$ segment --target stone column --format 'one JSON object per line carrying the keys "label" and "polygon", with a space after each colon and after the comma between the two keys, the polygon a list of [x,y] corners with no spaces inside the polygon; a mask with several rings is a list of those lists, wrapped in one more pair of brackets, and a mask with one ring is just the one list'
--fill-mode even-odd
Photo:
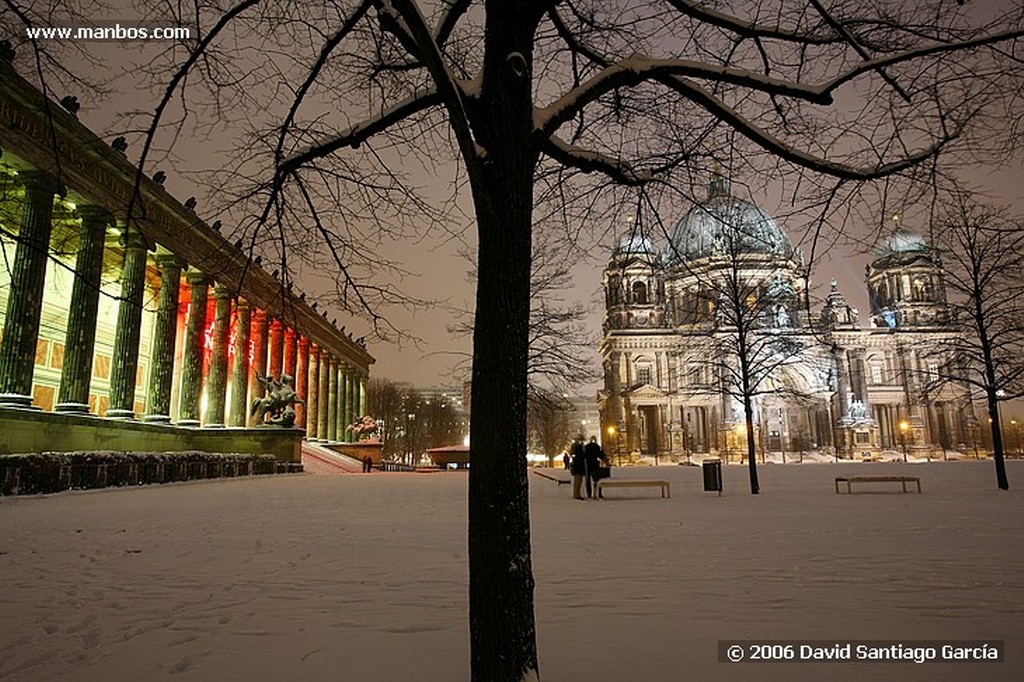
{"label": "stone column", "polygon": [[305,429],[307,412],[305,403],[308,398],[308,379],[310,352],[310,343],[307,337],[303,336],[299,338],[295,375],[295,392],[304,402],[295,404],[296,418],[296,426]]}
{"label": "stone column", "polygon": [[202,373],[209,280],[205,274],[200,272],[191,272],[186,276],[190,287],[190,304],[182,353],[182,373],[178,424],[184,426],[200,426],[200,405],[203,383]]}
{"label": "stone column", "polygon": [[269,340],[269,364],[268,375],[278,380],[282,374],[283,354],[283,324],[279,319],[275,319],[270,323]]}
{"label": "stone column", "polygon": [[52,229],[53,199],[59,185],[51,175],[36,171],[23,171],[17,176],[25,186],[25,196],[10,284],[0,354],[0,405],[23,407],[30,407],[32,403],[32,384],[50,238]]}
{"label": "stone column", "polygon": [[225,417],[228,359],[228,346],[231,315],[231,302],[229,289],[221,285],[216,285],[213,290],[215,305],[214,322],[212,334],[212,348],[207,389],[207,407],[203,426],[214,428],[221,428],[225,426]]}
{"label": "stone column", "polygon": [[322,441],[327,439],[327,430],[329,394],[329,372],[332,359],[329,353],[322,351],[320,359],[319,374],[318,401],[317,428],[316,432],[318,440]]}
{"label": "stone column", "polygon": [[367,410],[367,377],[364,375],[359,375],[358,384],[358,411],[360,415],[365,414]]}
{"label": "stone column", "polygon": [[347,442],[355,441],[357,437],[355,433],[346,429],[355,422],[357,417],[353,414],[351,399],[352,376],[351,369],[346,366],[343,371],[343,379],[339,383],[340,420],[345,424],[345,429],[343,439]]}
{"label": "stone column", "polygon": [[110,401],[106,416],[115,419],[135,419],[135,396],[145,281],[147,250],[145,237],[135,228],[124,226],[121,241],[124,248],[124,260],[122,270],[121,291],[112,361],[110,388]]}
{"label": "stone column", "polygon": [[[251,365],[251,373],[249,385],[249,405],[265,395],[265,389],[258,379],[265,377],[267,373],[267,318],[265,312],[257,309],[252,315],[250,332],[253,357]],[[250,426],[256,426],[261,422],[250,414],[248,421]]]}
{"label": "stone column", "polygon": [[338,437],[339,440],[345,442],[351,441],[353,434],[347,427],[353,422],[349,420],[350,416],[344,400],[346,389],[350,378],[348,366],[344,363],[339,363],[338,393],[339,399],[339,407],[337,411]]}
{"label": "stone column", "polygon": [[106,210],[96,206],[82,206],[77,210],[82,219],[82,231],[76,260],[74,281],[71,295],[65,340],[65,348],[58,400],[55,411],[87,414],[89,410],[88,400],[95,343],[95,336],[106,228],[114,219]]}
{"label": "stone column", "polygon": [[868,397],[867,380],[867,370],[865,358],[865,349],[861,348],[849,349],[851,372],[851,380],[853,391],[857,399],[862,401],[869,418],[871,414]]}
{"label": "stone column", "polygon": [[284,344],[282,373],[289,375],[292,379],[292,384],[294,389],[296,375],[297,353],[297,339],[298,335],[294,328],[288,327],[284,333]]}
{"label": "stone column", "polygon": [[319,372],[320,350],[318,345],[311,343],[309,353],[307,384],[306,411],[306,425],[307,439],[313,441],[317,440],[317,432],[319,397]]}
{"label": "stone column", "polygon": [[328,381],[327,440],[334,442],[338,441],[337,418],[339,405],[338,392],[338,363],[337,359],[332,357],[328,366]]}
{"label": "stone column", "polygon": [[360,384],[361,378],[358,373],[354,373],[350,382],[350,386],[349,391],[350,395],[350,399],[353,421],[362,417],[364,413],[361,409],[360,394]]}
{"label": "stone column", "polygon": [[249,404],[247,399],[249,383],[250,341],[250,334],[251,312],[249,304],[246,300],[239,298],[236,304],[236,316],[235,333],[232,347],[233,351],[231,381],[231,404],[229,412],[229,425],[236,427],[245,427],[249,410]]}
{"label": "stone column", "polygon": [[149,383],[147,413],[142,419],[148,422],[169,423],[177,328],[181,272],[185,263],[171,255],[159,255],[154,258],[161,277],[159,302],[154,333]]}
{"label": "stone column", "polygon": [[848,396],[850,388],[846,368],[846,354],[843,350],[836,348],[833,352],[833,356],[836,393],[837,399],[836,403],[838,411],[837,419],[842,419],[848,416],[849,410]]}
{"label": "stone column", "polygon": [[351,418],[353,422],[361,418],[364,414],[360,411],[359,398],[359,394],[358,390],[360,377],[357,371],[354,369],[350,375],[347,391],[348,399],[348,404]]}

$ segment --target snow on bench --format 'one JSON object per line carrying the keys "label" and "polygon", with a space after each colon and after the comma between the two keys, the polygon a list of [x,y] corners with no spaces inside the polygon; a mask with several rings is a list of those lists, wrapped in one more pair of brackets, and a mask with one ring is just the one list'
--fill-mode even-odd
{"label": "snow on bench", "polygon": [[663,480],[644,480],[604,479],[597,482],[597,495],[599,499],[604,499],[603,492],[604,488],[617,487],[659,487],[662,498],[670,497],[670,482]]}
{"label": "snow on bench", "polygon": [[920,478],[915,476],[858,476],[836,477],[835,482],[835,490],[837,494],[840,493],[840,483],[846,483],[846,493],[851,495],[851,483],[897,482],[901,483],[903,493],[908,492],[907,487],[907,483],[916,483],[918,493],[921,493],[921,489]]}

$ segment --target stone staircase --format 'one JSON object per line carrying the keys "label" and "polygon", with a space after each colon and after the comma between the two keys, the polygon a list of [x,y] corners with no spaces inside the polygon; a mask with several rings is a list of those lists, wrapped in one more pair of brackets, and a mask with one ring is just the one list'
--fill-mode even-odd
{"label": "stone staircase", "polygon": [[362,473],[363,467],[362,462],[352,457],[340,454],[320,445],[303,441],[301,447],[301,453],[303,468],[305,472],[317,474],[339,474]]}

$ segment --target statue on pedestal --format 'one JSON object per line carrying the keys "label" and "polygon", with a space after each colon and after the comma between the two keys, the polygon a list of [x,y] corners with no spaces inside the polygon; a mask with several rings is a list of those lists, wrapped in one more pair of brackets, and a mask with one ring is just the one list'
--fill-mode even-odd
{"label": "statue on pedestal", "polygon": [[252,406],[252,415],[260,419],[262,424],[284,427],[290,427],[294,426],[296,415],[294,408],[295,403],[305,403],[295,392],[292,385],[293,378],[287,374],[283,374],[276,380],[269,376],[260,376],[257,373],[256,378],[263,385],[265,392],[264,396],[253,401]]}

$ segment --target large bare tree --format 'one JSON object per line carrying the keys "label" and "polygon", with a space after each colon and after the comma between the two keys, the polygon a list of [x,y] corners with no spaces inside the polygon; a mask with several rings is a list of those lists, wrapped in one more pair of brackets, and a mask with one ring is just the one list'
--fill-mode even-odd
{"label": "large bare tree", "polygon": [[962,332],[929,352],[942,361],[935,363],[935,376],[926,377],[933,389],[948,383],[965,384],[971,389],[971,394],[985,404],[990,426],[998,488],[1008,490],[1009,485],[1004,459],[1004,441],[999,406],[1001,402],[1024,397],[1024,297],[1021,292],[1024,281],[1024,223],[1008,216],[1005,210],[981,204],[966,191],[959,190],[952,193],[932,227],[932,243],[941,253],[945,277],[944,283],[953,319]]}
{"label": "large bare tree", "polygon": [[[586,184],[591,173],[625,185],[655,184],[684,189],[714,154],[716,132],[733,130],[747,169],[795,196],[806,195],[824,207],[855,201],[858,183],[879,180],[902,192],[943,170],[941,153],[991,150],[1006,127],[978,125],[992,115],[1007,115],[1018,95],[1020,7],[998,15],[950,0],[875,2],[758,0],[704,4],[688,0],[441,0],[337,0],[312,4],[290,0],[215,0],[186,4],[154,2],[152,16],[200,28],[199,35],[146,62],[146,70],[167,82],[148,133],[169,120],[177,127],[206,114],[215,127],[245,125],[252,131],[219,191],[253,219],[242,224],[246,244],[271,251],[288,274],[316,245],[338,272],[337,300],[382,322],[372,303],[389,289],[361,288],[360,257],[379,231],[443,224],[444,213],[411,186],[410,172],[421,167],[467,188],[476,229],[478,271],[473,347],[472,462],[469,486],[469,533],[471,668],[473,680],[510,681],[536,677],[538,670],[525,465],[532,228],[536,178]],[[54,19],[22,10],[11,23]],[[593,194],[565,192],[585,204]]]}

